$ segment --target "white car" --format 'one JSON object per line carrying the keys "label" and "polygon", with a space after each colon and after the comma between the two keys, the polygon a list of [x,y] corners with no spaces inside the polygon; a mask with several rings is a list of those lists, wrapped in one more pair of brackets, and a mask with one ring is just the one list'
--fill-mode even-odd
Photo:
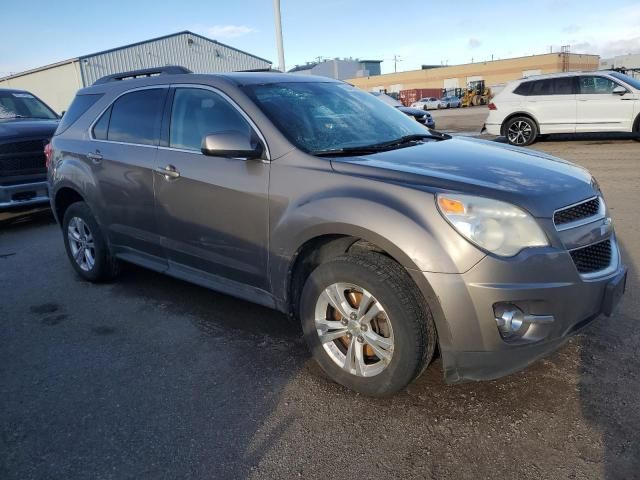
{"label": "white car", "polygon": [[455,96],[446,96],[448,97],[444,97],[440,100],[441,104],[441,108],[460,108],[462,104],[461,99]]}
{"label": "white car", "polygon": [[434,97],[425,97],[411,104],[411,107],[425,110],[442,108],[442,104],[441,100]]}
{"label": "white car", "polygon": [[509,83],[492,101],[488,106],[490,111],[482,131],[494,135],[503,135],[511,145],[525,146],[531,144],[541,135],[560,133],[607,132],[637,132],[640,139],[640,81],[618,72],[604,71],[595,72],[572,72],[531,77]]}

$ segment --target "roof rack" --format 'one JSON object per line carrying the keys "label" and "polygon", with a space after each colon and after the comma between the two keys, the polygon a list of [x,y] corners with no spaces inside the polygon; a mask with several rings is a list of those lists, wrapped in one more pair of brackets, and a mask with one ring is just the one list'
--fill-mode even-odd
{"label": "roof rack", "polygon": [[181,66],[166,66],[162,67],[144,69],[125,72],[104,76],[95,81],[93,85],[103,84],[115,81],[119,81],[161,75],[172,75],[194,73],[190,70]]}

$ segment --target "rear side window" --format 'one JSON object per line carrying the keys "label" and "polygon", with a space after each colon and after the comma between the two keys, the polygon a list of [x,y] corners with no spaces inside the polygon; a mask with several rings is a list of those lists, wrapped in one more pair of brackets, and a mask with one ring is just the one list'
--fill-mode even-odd
{"label": "rear side window", "polygon": [[531,88],[533,82],[522,82],[513,92],[514,94],[521,95],[530,95]]}
{"label": "rear side window", "polygon": [[[118,98],[111,107],[110,117],[107,130],[107,140],[128,143],[147,145],[156,145],[159,139],[160,119],[166,89],[155,88],[135,91],[125,94]],[[103,122],[103,116],[98,123]],[[101,128],[105,128],[102,123]]]}
{"label": "rear side window", "polygon": [[111,107],[105,111],[100,118],[95,124],[92,131],[95,139],[102,140],[106,140],[107,138],[109,122],[111,114]]}
{"label": "rear side window", "polygon": [[103,94],[88,94],[86,95],[76,95],[68,109],[63,116],[54,135],[58,135],[66,130],[74,123],[92,106],[101,98]]}
{"label": "rear side window", "polygon": [[524,82],[517,87],[513,92],[515,94],[527,96],[546,95],[570,95],[574,94],[574,77],[560,77],[558,78],[548,79]]}

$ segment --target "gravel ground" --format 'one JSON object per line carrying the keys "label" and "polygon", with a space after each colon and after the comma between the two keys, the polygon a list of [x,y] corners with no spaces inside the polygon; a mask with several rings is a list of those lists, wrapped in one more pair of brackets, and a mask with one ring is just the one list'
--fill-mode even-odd
{"label": "gravel ground", "polygon": [[[272,311],[135,267],[128,267],[117,283],[91,286],[75,275],[64,254],[60,231],[47,213],[29,216],[20,222],[0,225],[0,479],[310,478],[637,478],[640,470],[640,382],[638,269],[640,240],[636,205],[640,204],[640,144],[629,140],[584,139],[542,141],[534,147],[585,165],[596,175],[610,205],[630,272],[628,291],[620,312],[611,318],[601,318],[557,353],[522,372],[493,382],[445,386],[438,360],[407,391],[387,400],[363,398],[325,379],[302,345],[299,327]],[[479,130],[486,108],[435,113],[440,129]]]}

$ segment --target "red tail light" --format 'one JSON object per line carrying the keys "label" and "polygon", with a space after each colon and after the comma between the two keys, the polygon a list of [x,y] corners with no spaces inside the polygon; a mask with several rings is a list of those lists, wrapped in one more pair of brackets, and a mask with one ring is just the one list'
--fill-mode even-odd
{"label": "red tail light", "polygon": [[490,110],[497,110],[497,109],[496,105],[492,102],[488,104],[489,111]]}
{"label": "red tail light", "polygon": [[52,149],[51,144],[49,141],[44,147],[44,153],[46,160],[45,162],[46,168],[49,168],[50,162],[51,164],[52,154]]}

